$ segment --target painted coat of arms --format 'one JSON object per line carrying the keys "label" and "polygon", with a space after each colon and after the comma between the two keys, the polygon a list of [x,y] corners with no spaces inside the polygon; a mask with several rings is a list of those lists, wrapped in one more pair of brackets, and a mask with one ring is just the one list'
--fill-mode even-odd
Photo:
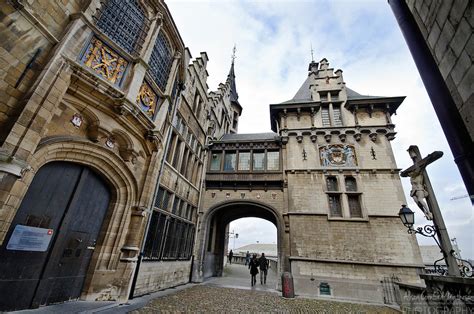
{"label": "painted coat of arms", "polygon": [[334,145],[329,145],[319,148],[320,158],[321,164],[323,167],[340,166],[347,166],[345,167],[357,166],[357,161],[354,147],[350,145],[344,144],[346,145],[336,144]]}
{"label": "painted coat of arms", "polygon": [[156,111],[157,101],[157,96],[156,94],[146,82],[144,81],[141,87],[138,95],[136,100],[142,111],[146,113],[151,119],[154,119]]}
{"label": "painted coat of arms", "polygon": [[84,54],[81,60],[84,65],[92,69],[96,73],[104,78],[108,81],[114,84],[120,84],[127,66],[128,62],[114,51],[104,44],[94,36],[88,45]]}

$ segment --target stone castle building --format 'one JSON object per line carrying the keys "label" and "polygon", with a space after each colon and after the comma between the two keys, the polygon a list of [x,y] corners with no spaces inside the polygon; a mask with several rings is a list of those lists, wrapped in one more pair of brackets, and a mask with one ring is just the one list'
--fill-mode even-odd
{"label": "stone castle building", "polygon": [[0,310],[32,308],[73,299],[126,301],[130,297],[222,274],[226,226],[234,219],[251,216],[264,218],[274,223],[278,231],[279,269],[294,273],[296,294],[318,295],[320,283],[328,283],[332,297],[383,302],[384,292],[379,280],[393,275],[408,283],[421,283],[417,273],[423,266],[415,237],[407,234],[397,215],[399,207],[405,200],[390,143],[396,133],[390,118],[404,98],[363,96],[345,87],[341,70],[333,71],[326,59],[310,64],[308,77],[292,100],[269,106],[273,132],[260,134],[237,134],[241,108],[238,98],[233,61],[226,80],[212,93],[206,84],[208,55],[203,52],[194,60],[184,43],[165,3],[161,0],[92,1],[74,0],[56,2],[9,0],[0,3],[0,300]]}

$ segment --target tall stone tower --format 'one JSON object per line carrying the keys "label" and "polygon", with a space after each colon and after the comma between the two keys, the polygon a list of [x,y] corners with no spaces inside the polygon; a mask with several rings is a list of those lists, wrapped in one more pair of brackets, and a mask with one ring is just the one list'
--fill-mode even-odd
{"label": "tall stone tower", "polygon": [[318,294],[320,285],[329,284],[329,292],[332,296],[365,300],[383,300],[380,282],[385,277],[395,276],[404,282],[419,283],[417,270],[423,267],[415,237],[408,236],[397,215],[400,205],[406,202],[390,142],[395,137],[394,126],[390,118],[405,98],[361,95],[347,87],[343,79],[342,70],[333,70],[326,59],[310,63],[308,76],[292,100],[270,106],[272,130],[281,137],[283,166],[287,204],[287,212],[283,214],[289,241],[287,250],[290,268],[295,280],[295,290],[300,294]]}

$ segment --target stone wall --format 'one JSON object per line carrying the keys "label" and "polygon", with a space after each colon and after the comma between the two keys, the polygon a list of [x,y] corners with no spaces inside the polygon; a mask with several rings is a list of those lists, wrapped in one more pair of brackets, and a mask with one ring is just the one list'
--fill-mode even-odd
{"label": "stone wall", "polygon": [[454,101],[471,136],[474,140],[474,100],[473,95],[474,69],[472,60],[474,56],[474,37],[473,33],[474,21],[474,5],[472,1],[466,0],[447,1],[443,0],[405,0],[416,21],[440,70]]}
{"label": "stone wall", "polygon": [[141,263],[140,270],[135,289],[134,296],[138,296],[152,292],[172,287],[189,282],[191,267],[191,261],[163,261],[149,262],[145,261]]}

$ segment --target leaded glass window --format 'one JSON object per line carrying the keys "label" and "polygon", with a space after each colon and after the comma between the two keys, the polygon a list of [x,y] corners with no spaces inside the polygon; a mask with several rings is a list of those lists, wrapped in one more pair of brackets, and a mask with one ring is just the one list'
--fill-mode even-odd
{"label": "leaded glass window", "polygon": [[346,177],[345,179],[345,183],[346,191],[355,192],[357,191],[357,184],[355,178],[351,177]]}
{"label": "leaded glass window", "polygon": [[239,152],[239,159],[238,166],[238,170],[242,170],[246,171],[250,170],[250,152]]}
{"label": "leaded glass window", "polygon": [[140,51],[146,34],[148,30],[148,20],[145,15],[145,13],[138,0],[107,0],[102,6],[99,12],[97,22],[97,27],[103,31],[107,36],[126,51],[131,54],[138,55]]}
{"label": "leaded glass window", "polygon": [[274,170],[279,170],[280,166],[279,168],[279,151],[268,151],[267,154],[267,170],[271,171]]}
{"label": "leaded glass window", "polygon": [[342,210],[340,196],[339,194],[329,194],[328,197],[329,200],[330,214],[333,217],[342,217]]}
{"label": "leaded glass window", "polygon": [[332,176],[330,176],[326,178],[327,190],[330,191],[336,191],[340,190],[338,188],[337,178]]}
{"label": "leaded glass window", "polygon": [[265,153],[263,152],[254,152],[253,155],[253,170],[255,171],[259,171],[264,170]]}
{"label": "leaded glass window", "polygon": [[236,153],[234,152],[226,152],[224,158],[224,171],[235,171],[236,169]]}
{"label": "leaded glass window", "polygon": [[348,200],[350,216],[352,217],[356,217],[361,218],[362,216],[362,211],[360,201],[360,196],[356,194],[357,195],[348,195]]}
{"label": "leaded glass window", "polygon": [[211,157],[211,161],[210,170],[216,171],[220,170],[221,166],[221,161],[222,155],[221,153],[213,152]]}
{"label": "leaded glass window", "polygon": [[149,73],[152,78],[161,90],[164,91],[166,87],[166,85],[173,61],[172,50],[168,40],[164,34],[161,31],[158,35],[155,45],[153,49],[149,63]]}

